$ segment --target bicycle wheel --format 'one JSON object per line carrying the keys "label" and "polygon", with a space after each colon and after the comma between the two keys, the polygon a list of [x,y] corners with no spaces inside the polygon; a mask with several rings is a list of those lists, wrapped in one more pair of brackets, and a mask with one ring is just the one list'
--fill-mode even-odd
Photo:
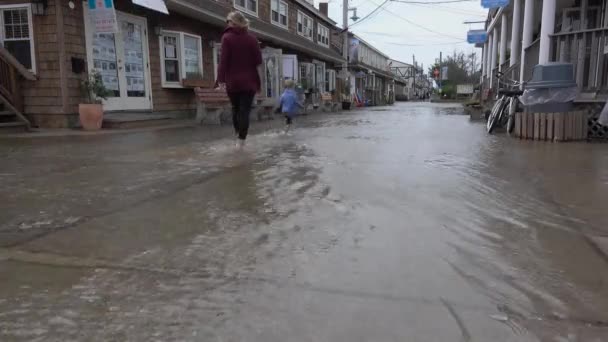
{"label": "bicycle wheel", "polygon": [[512,98],[509,105],[508,112],[507,131],[510,135],[513,131],[515,126],[515,115],[517,104],[517,98]]}
{"label": "bicycle wheel", "polygon": [[488,120],[487,125],[487,132],[491,134],[492,132],[495,128],[499,121],[502,112],[504,100],[504,98],[500,98],[494,106],[491,114]]}

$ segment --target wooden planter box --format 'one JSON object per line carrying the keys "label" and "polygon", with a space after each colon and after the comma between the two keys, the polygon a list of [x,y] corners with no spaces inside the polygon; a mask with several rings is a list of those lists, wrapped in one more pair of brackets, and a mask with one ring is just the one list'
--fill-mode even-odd
{"label": "wooden planter box", "polygon": [[182,79],[181,83],[183,87],[188,88],[194,88],[198,87],[203,88],[213,88],[214,84],[214,82],[210,80],[194,79]]}
{"label": "wooden planter box", "polygon": [[586,112],[582,111],[569,111],[571,112],[553,113],[537,113],[521,112],[515,113],[515,119],[514,136],[523,139],[558,142],[586,140],[588,135],[588,125]]}

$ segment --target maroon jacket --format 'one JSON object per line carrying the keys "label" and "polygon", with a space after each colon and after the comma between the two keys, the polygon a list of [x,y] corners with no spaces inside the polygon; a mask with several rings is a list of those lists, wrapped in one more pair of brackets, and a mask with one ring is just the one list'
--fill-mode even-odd
{"label": "maroon jacket", "polygon": [[228,92],[259,92],[261,85],[260,79],[257,68],[262,62],[261,51],[257,39],[245,29],[235,28],[228,27],[224,32],[222,39],[220,55],[220,62],[218,68],[218,83],[225,83]]}

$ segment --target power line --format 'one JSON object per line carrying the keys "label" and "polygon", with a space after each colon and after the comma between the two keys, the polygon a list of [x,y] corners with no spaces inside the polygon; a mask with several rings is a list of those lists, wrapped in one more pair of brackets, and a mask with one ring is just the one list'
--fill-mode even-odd
{"label": "power line", "polygon": [[486,14],[478,13],[474,13],[467,11],[454,8],[445,6],[438,5],[434,6],[430,6],[430,4],[423,4],[409,3],[405,3],[408,5],[416,6],[418,7],[436,10],[456,14],[468,16],[472,16],[485,17],[488,15]]}
{"label": "power line", "polygon": [[435,46],[454,45],[468,43],[465,41],[458,41],[456,42],[437,43],[433,44],[413,44],[403,43],[387,42],[383,42],[386,44],[402,46],[414,47],[423,46]]}
{"label": "power line", "polygon": [[[428,32],[429,32],[442,36],[460,40],[462,38],[439,32],[424,26],[414,22],[406,18],[391,11],[389,11],[382,7],[377,7],[380,9],[410,24]],[[373,3],[377,5],[377,4],[372,1],[369,2]]]}

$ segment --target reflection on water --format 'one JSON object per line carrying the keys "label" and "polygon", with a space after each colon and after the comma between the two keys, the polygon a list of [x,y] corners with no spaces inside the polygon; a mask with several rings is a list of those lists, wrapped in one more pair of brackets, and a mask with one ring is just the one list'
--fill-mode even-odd
{"label": "reflection on water", "polygon": [[[454,340],[453,329],[467,340],[552,341],[601,341],[608,334],[608,264],[587,242],[586,234],[605,234],[608,223],[605,207],[608,184],[608,156],[605,145],[532,143],[486,134],[483,125],[469,121],[456,105],[409,103],[377,110],[298,118],[296,131],[286,136],[275,129],[252,135],[244,152],[235,151],[229,130],[192,129],[107,137],[81,141],[57,140],[47,144],[29,143],[0,147],[6,157],[0,177],[12,177],[1,189],[6,210],[1,210],[0,242],[43,255],[60,264],[82,260],[105,267],[54,276],[44,269],[34,270],[47,275],[44,281],[27,276],[25,265],[0,266],[19,275],[0,286],[0,307],[4,312],[0,335],[20,339],[65,340],[75,336],[99,336],[103,339],[267,341]],[[18,231],[24,221],[34,228]],[[32,168],[32,160],[40,160],[40,168]],[[36,331],[29,322],[40,322]],[[27,281],[32,287],[20,288]]]}

